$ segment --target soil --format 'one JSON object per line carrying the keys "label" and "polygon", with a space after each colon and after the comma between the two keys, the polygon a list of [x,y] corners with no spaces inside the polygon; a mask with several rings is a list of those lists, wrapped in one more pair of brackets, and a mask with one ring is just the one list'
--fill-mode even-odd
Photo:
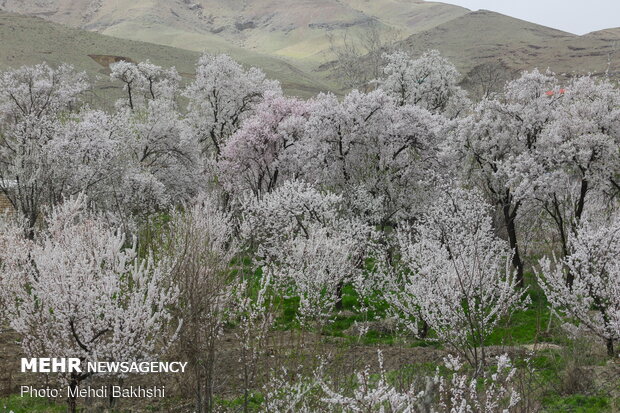
{"label": "soil", "polygon": [[[396,345],[367,345],[357,344],[349,339],[315,334],[286,331],[275,331],[269,335],[265,349],[257,363],[256,387],[260,388],[271,372],[285,369],[291,377],[299,373],[309,374],[318,365],[317,354],[322,359],[327,373],[337,380],[347,380],[354,371],[369,367],[373,372],[378,370],[378,352],[381,352],[385,371],[396,370],[410,364],[422,363],[432,367],[440,364],[447,353],[443,350],[431,347],[411,347],[404,343]],[[128,377],[122,380],[97,377],[90,379],[90,385],[94,386],[116,384],[138,386],[166,386],[166,399],[120,399],[114,401],[114,409],[110,410],[110,401],[103,399],[80,400],[79,404],[88,412],[107,412],[111,411],[134,412],[148,411],[171,412],[189,412],[193,410],[192,395],[189,389],[189,376],[151,374]],[[13,331],[4,327],[0,332],[0,397],[18,393],[21,385],[31,385],[41,387],[56,385],[52,376],[19,373],[22,354],[18,341],[20,337]],[[242,371],[240,361],[240,344],[233,330],[225,331],[218,353],[215,369],[218,378],[215,384],[214,392],[219,399],[234,399],[242,394]],[[561,350],[559,345],[541,343],[536,345],[522,346],[494,346],[486,348],[487,356],[493,356],[506,353],[512,356],[524,356],[532,351]],[[600,388],[620,380],[620,363],[611,361],[605,365],[586,367]],[[608,388],[612,397],[620,397],[620,388]],[[179,361],[172,354],[165,358],[170,361]],[[299,370],[302,365],[307,367],[305,371]],[[65,399],[58,399],[57,403],[63,403]]]}

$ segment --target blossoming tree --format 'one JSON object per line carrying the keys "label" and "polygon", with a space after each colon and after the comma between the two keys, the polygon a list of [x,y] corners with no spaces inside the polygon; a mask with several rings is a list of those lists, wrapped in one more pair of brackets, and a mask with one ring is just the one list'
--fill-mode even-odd
{"label": "blossoming tree", "polygon": [[449,151],[459,160],[455,163],[459,167],[462,179],[479,187],[486,195],[490,201],[500,209],[508,240],[513,251],[512,261],[517,273],[519,284],[523,286],[524,263],[521,254],[518,223],[521,211],[530,198],[528,193],[517,188],[520,185],[527,187],[533,170],[538,170],[536,164],[532,162],[537,145],[546,126],[554,120],[556,108],[559,104],[558,95],[549,96],[546,92],[559,90],[556,77],[549,73],[545,74],[535,70],[507,84],[502,94],[496,98],[485,99],[477,105],[470,115],[460,120],[456,129],[450,140]]}
{"label": "blossoming tree", "polygon": [[454,118],[463,112],[469,104],[466,93],[458,84],[460,80],[460,74],[452,63],[445,58],[436,50],[430,50],[417,59],[413,59],[406,52],[399,51],[383,56],[387,61],[384,71],[385,77],[379,80],[380,87],[396,100],[400,105],[409,104],[417,105],[434,113],[441,113],[450,118]]}
{"label": "blossoming tree", "polygon": [[[84,196],[66,201],[46,217],[46,229],[36,235],[36,240],[27,239],[19,225],[8,224],[0,236],[0,291],[4,304],[4,312],[12,328],[22,336],[21,347],[28,357],[53,357],[79,358],[82,362],[150,360],[174,338],[167,327],[171,317],[168,309],[177,296],[176,289],[167,283],[171,265],[165,261],[155,261],[152,255],[142,258],[138,257],[135,241],[128,243],[124,235],[110,226],[100,216],[88,211]],[[66,378],[73,390],[92,374],[85,370],[71,372]],[[72,412],[76,411],[76,399],[70,396],[69,407]]]}
{"label": "blossoming tree", "polygon": [[0,75],[0,189],[20,214],[27,218],[29,228],[33,227],[43,207],[57,202],[63,193],[63,180],[54,174],[55,152],[48,147],[65,138],[59,119],[59,115],[72,113],[79,106],[79,96],[90,87],[84,73],[77,73],[70,65],[62,65],[57,68],[53,68],[44,63],[33,66],[25,66],[18,69],[6,71]]}
{"label": "blossoming tree", "polygon": [[246,69],[226,55],[215,55],[205,54],[199,59],[196,71],[196,79],[186,89],[183,95],[189,99],[188,112],[188,122],[193,133],[201,143],[203,152],[219,158],[222,149],[229,137],[239,129],[242,121],[252,114],[266,92],[282,93],[278,82],[267,80],[260,69],[254,67]]}
{"label": "blossoming tree", "polygon": [[[576,233],[570,236],[568,246],[570,253],[561,259],[550,259],[546,257],[540,260],[540,267],[537,271],[541,286],[554,309],[566,319],[571,330],[579,328],[588,330],[605,341],[608,355],[615,356],[614,344],[620,337],[620,218],[617,214],[610,220],[602,220],[602,222],[582,222]],[[567,272],[573,276],[572,285],[567,285],[566,280]]]}
{"label": "blossoming tree", "polygon": [[448,344],[479,372],[486,360],[484,345],[485,341],[502,317],[511,314],[523,301],[523,291],[515,291],[515,278],[510,266],[511,252],[505,242],[497,238],[494,233],[488,207],[479,194],[459,189],[449,189],[440,197],[419,222],[409,229],[403,228],[396,232],[402,258],[401,269],[395,273],[385,297],[410,330],[418,334],[418,319],[423,320],[436,333],[439,340]]}
{"label": "blossoming tree", "polygon": [[298,294],[301,298],[300,317],[308,319],[324,319],[334,307],[339,306],[344,281],[352,281],[363,274],[363,261],[373,233],[372,227],[350,217],[342,207],[342,197],[318,191],[309,184],[298,181],[288,181],[258,202],[252,197],[246,205],[242,230],[247,240],[254,243],[264,271],[282,291]]}

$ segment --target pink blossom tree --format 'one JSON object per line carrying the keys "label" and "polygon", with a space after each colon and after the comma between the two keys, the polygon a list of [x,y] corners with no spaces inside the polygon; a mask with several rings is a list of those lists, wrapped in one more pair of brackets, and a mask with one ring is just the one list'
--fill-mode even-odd
{"label": "pink blossom tree", "polygon": [[311,111],[311,103],[274,94],[268,93],[262,103],[258,105],[254,114],[244,122],[240,129],[230,138],[222,150],[220,165],[221,180],[225,189],[231,193],[240,194],[250,190],[258,199],[264,194],[272,191],[285,180],[296,177],[300,168],[296,161],[294,150],[295,145],[303,138],[306,123]]}
{"label": "pink blossom tree", "polygon": [[281,93],[279,84],[274,81],[267,80],[261,70],[253,67],[246,69],[226,55],[215,55],[205,54],[199,59],[196,71],[196,79],[185,89],[184,96],[189,99],[187,121],[192,133],[201,144],[203,153],[219,158],[223,147],[228,139],[240,128],[242,122],[252,114],[267,92]]}

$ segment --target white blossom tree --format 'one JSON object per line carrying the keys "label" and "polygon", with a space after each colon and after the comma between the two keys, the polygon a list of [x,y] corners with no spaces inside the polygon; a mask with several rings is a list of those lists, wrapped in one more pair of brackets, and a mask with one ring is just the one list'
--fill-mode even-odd
{"label": "white blossom tree", "polygon": [[[1,108],[0,141],[0,189],[9,199],[17,211],[28,219],[28,227],[32,228],[40,217],[44,207],[56,205],[65,198],[84,192],[99,208],[121,212],[121,216],[144,214],[189,199],[198,192],[201,181],[194,179],[200,169],[197,145],[185,132],[185,127],[173,98],[178,92],[178,82],[174,70],[167,71],[149,63],[131,64],[122,62],[113,67],[113,78],[123,68],[127,71],[133,70],[140,78],[134,86],[133,111],[120,104],[116,113],[108,114],[102,111],[79,108],[79,95],[88,88],[85,76],[64,65],[56,69],[41,65],[6,72],[2,76],[0,90],[4,97]],[[136,98],[138,91],[148,97],[142,100]]]}
{"label": "white blossom tree", "polygon": [[313,110],[306,126],[306,135],[296,148],[305,180],[342,195],[350,208],[359,217],[371,223],[383,226],[392,225],[402,219],[409,219],[417,213],[425,201],[424,195],[429,179],[429,170],[437,166],[436,152],[440,142],[439,133],[443,123],[440,117],[418,107],[410,105],[400,106],[383,91],[378,90],[366,94],[355,91],[346,96],[341,103],[334,95],[320,95],[313,104]]}
{"label": "white blossom tree", "polygon": [[[611,220],[602,219],[597,222],[582,221],[575,233],[570,233],[568,246],[570,253],[560,259],[546,257],[540,260],[540,267],[537,272],[540,283],[551,305],[568,322],[567,327],[574,331],[579,328],[588,330],[605,341],[609,357],[615,355],[614,344],[620,338],[620,217],[616,212]],[[566,282],[567,274],[571,274],[573,278],[569,286]]]}
{"label": "white blossom tree", "polygon": [[263,272],[278,280],[284,291],[288,291],[300,297],[298,312],[298,320],[303,324],[316,320],[326,320],[333,310],[340,305],[343,284],[347,281],[352,282],[354,277],[361,277],[360,261],[363,257],[363,244],[360,246],[360,236],[370,233],[371,229],[361,224],[356,225],[350,221],[339,221],[340,228],[330,228],[317,223],[307,223],[304,228],[308,235],[304,233],[287,240],[279,246],[280,252],[278,258],[264,263]]}
{"label": "white blossom tree", "polygon": [[[570,82],[561,97],[552,123],[547,126],[541,135],[535,152],[529,161],[525,159],[521,170],[526,179],[519,179],[520,185],[516,186],[515,192],[528,193],[539,203],[551,219],[558,231],[563,256],[570,254],[569,237],[578,227],[582,218],[589,209],[594,211],[603,209],[610,198],[617,198],[617,177],[619,172],[620,136],[620,91],[606,80],[599,81],[589,77],[581,77]],[[572,283],[572,276],[569,272],[567,282]]]}
{"label": "white blossom tree", "polygon": [[439,113],[451,118],[458,116],[468,107],[469,103],[466,93],[458,84],[460,80],[460,75],[455,66],[445,58],[436,50],[429,50],[417,59],[411,58],[406,52],[398,51],[384,56],[387,62],[384,71],[385,77],[379,80],[380,87],[401,105],[408,104],[416,105],[435,113]]}
{"label": "white blossom tree", "polygon": [[458,357],[449,356],[442,361],[448,373],[441,375],[438,368],[434,376],[424,378],[405,388],[397,385],[390,380],[384,366],[382,352],[378,351],[379,369],[374,375],[370,367],[355,372],[355,381],[349,386],[336,385],[326,375],[325,362],[309,377],[300,375],[292,379],[284,369],[285,378],[275,376],[265,388],[266,398],[260,412],[287,413],[300,412],[307,413],[317,411],[338,413],[342,412],[351,413],[359,412],[372,413],[453,413],[457,412],[478,413],[507,413],[523,411],[520,405],[521,396],[517,390],[516,380],[517,370],[507,355],[501,355],[493,361],[494,373],[485,373],[480,377],[468,375]]}
{"label": "white blossom tree", "polygon": [[522,411],[522,407],[518,405],[522,397],[517,390],[517,386],[515,385],[517,370],[508,356],[504,354],[495,358],[493,365],[497,370],[491,373],[487,372],[480,377],[472,377],[463,372],[463,363],[457,358],[449,356],[444,359],[444,364],[451,374],[447,377],[440,376],[437,372],[434,379],[439,399],[435,410],[439,412],[449,412],[506,413]]}
{"label": "white blossom tree", "polygon": [[325,379],[318,378],[319,384],[325,395],[321,400],[330,411],[341,409],[346,412],[381,412],[385,411],[394,412],[405,412],[417,410],[426,411],[430,409],[427,402],[433,397],[431,385],[424,389],[416,389],[414,385],[409,389],[401,391],[388,382],[383,364],[383,354],[378,350],[379,374],[378,380],[374,380],[368,366],[363,370],[355,372],[356,382],[352,392],[334,389]]}
{"label": "white blossom tree", "polygon": [[81,93],[88,89],[89,85],[85,73],[75,71],[71,65],[64,64],[54,69],[45,63],[33,66],[24,66],[20,68],[3,72],[1,78],[1,84],[2,102],[0,106],[3,122],[10,121],[15,122],[29,116],[39,118],[49,115],[55,116],[59,113],[72,110],[79,103],[78,98]]}
{"label": "white blossom tree", "polygon": [[123,89],[127,94],[127,98],[117,102],[117,107],[127,107],[132,110],[145,105],[150,100],[163,99],[173,99],[177,97],[179,90],[180,76],[175,68],[165,69],[159,66],[153,64],[148,61],[136,63],[124,61],[117,62],[110,65],[111,72],[110,77],[123,83]]}
{"label": "white blossom tree", "polygon": [[173,102],[166,99],[157,99],[148,102],[147,106],[139,113],[121,110],[117,115],[119,122],[124,123],[122,152],[118,156],[124,171],[117,188],[112,188],[114,200],[119,204],[125,214],[134,215],[145,214],[187,202],[197,195],[201,188],[201,180],[202,164],[199,157],[199,145],[185,133],[185,125]]}
{"label": "white blossom tree", "polygon": [[[53,205],[65,194],[64,187],[65,179],[54,173],[56,164],[55,153],[49,147],[58,145],[58,140],[64,141],[65,137],[59,117],[72,113],[79,106],[79,96],[90,87],[84,73],[77,73],[70,65],[62,65],[57,68],[53,68],[44,63],[33,66],[25,66],[18,69],[6,71],[0,75],[0,189],[20,214],[27,218],[29,228],[33,227],[44,205]],[[87,165],[88,159],[81,159],[84,154],[82,147],[91,143],[81,140],[73,160]]]}
{"label": "white blossom tree", "polygon": [[[155,261],[152,255],[142,258],[138,257],[135,240],[130,242],[117,230],[111,227],[100,216],[88,211],[85,198],[81,196],[66,201],[47,215],[45,229],[38,233],[34,241],[27,239],[18,225],[9,225],[9,230],[0,234],[0,290],[4,303],[4,312],[14,330],[20,334],[22,350],[29,357],[55,357],[78,358],[83,362],[152,360],[174,337],[174,329],[167,328],[172,317],[167,308],[174,303],[177,295],[176,289],[168,284],[171,264],[166,261]],[[66,373],[68,383],[73,390],[93,373],[85,371]],[[72,396],[68,400],[70,411],[76,412],[76,400]]]}
{"label": "white blossom tree", "polygon": [[200,150],[197,139],[189,133],[183,116],[179,113],[176,99],[181,92],[180,85],[180,77],[174,68],[166,69],[148,62],[133,63],[123,61],[111,65],[111,78],[123,83],[128,97],[117,101],[114,122],[122,126],[120,132],[122,145],[115,163],[123,170],[108,192],[108,208],[117,210],[128,221],[138,216],[145,216],[156,211],[172,207],[188,201],[197,195],[201,188],[201,180],[195,178],[201,175],[203,166],[199,154]]}
{"label": "white blossom tree", "polygon": [[[516,186],[520,184],[519,178],[523,178],[523,172],[537,167],[531,163],[544,130],[555,118],[555,109],[559,104],[559,89],[556,78],[550,73],[544,74],[534,70],[507,84],[502,95],[489,99],[485,99],[476,106],[473,113],[460,120],[456,129],[449,142],[449,153],[459,161],[453,162],[461,171],[461,179],[479,187],[487,196],[490,201],[499,208],[510,246],[514,253],[512,258],[519,284],[523,285],[524,262],[521,255],[518,226],[519,214],[529,199],[528,194],[517,190]],[[558,93],[549,96],[549,91]],[[528,184],[524,178],[524,185]]]}
{"label": "white blossom tree", "polygon": [[187,122],[190,126],[192,134],[196,136],[201,145],[203,153],[219,158],[223,147],[228,139],[240,128],[241,122],[253,113],[257,106],[262,100],[266,92],[281,93],[278,82],[267,80],[264,74],[260,69],[254,68],[245,69],[227,55],[215,55],[205,54],[199,59],[196,71],[196,79],[187,88],[183,95],[189,99]]}
{"label": "white blossom tree", "polygon": [[423,321],[436,333],[438,340],[449,345],[479,372],[486,361],[484,342],[502,317],[509,315],[523,302],[524,291],[515,291],[515,278],[510,266],[511,252],[506,243],[499,239],[494,234],[488,206],[479,194],[459,189],[446,189],[444,193],[418,222],[411,229],[403,228],[396,232],[401,255],[401,267],[392,277],[390,288],[385,294],[388,303],[396,310],[395,314],[403,319],[406,327],[417,335],[419,320]]}
{"label": "white blossom tree", "polygon": [[307,233],[307,223],[314,222],[328,226],[337,221],[342,212],[341,205],[343,197],[329,192],[323,193],[310,184],[300,181],[287,181],[281,186],[258,201],[253,197],[249,197],[245,200],[243,208],[243,219],[241,227],[241,236],[258,247],[257,252],[258,256],[264,258],[278,255],[280,245],[286,240]]}
{"label": "white blossom tree", "polygon": [[240,354],[241,372],[240,376],[243,383],[243,412],[249,412],[249,402],[252,389],[256,382],[259,370],[260,356],[264,354],[269,333],[276,319],[277,304],[275,292],[279,290],[271,275],[267,274],[259,278],[256,288],[251,280],[245,279],[236,285],[234,296],[237,304],[233,315],[239,326],[235,334],[240,344]]}
{"label": "white blossom tree", "polygon": [[248,241],[254,243],[257,256],[260,260],[264,271],[280,289],[301,296],[300,318],[325,318],[333,308],[339,307],[343,284],[362,276],[364,260],[373,235],[373,228],[348,216],[342,205],[342,197],[333,194],[320,192],[309,184],[297,181],[289,181],[257,201],[254,197],[248,200],[244,209],[244,221],[242,225],[242,232]]}

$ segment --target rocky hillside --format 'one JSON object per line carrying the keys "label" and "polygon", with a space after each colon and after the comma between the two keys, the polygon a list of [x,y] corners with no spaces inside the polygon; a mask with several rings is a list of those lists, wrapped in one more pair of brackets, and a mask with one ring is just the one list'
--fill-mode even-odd
{"label": "rocky hillside", "polygon": [[417,55],[429,49],[437,49],[454,62],[464,75],[476,66],[488,62],[502,62],[505,66],[517,71],[536,68],[543,70],[550,69],[559,74],[569,75],[574,73],[599,75],[609,70],[615,74],[620,74],[620,28],[591,33],[583,36],[575,35],[489,11],[479,11],[469,13],[424,32],[415,34],[401,42],[398,46]]}

